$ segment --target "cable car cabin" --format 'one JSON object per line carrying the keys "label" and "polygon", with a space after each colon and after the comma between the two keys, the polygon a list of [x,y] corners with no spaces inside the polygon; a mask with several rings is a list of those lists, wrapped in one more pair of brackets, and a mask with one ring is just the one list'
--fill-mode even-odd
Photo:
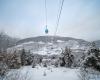
{"label": "cable car cabin", "polygon": [[49,34],[47,33],[49,32],[47,28],[45,30],[45,34]]}

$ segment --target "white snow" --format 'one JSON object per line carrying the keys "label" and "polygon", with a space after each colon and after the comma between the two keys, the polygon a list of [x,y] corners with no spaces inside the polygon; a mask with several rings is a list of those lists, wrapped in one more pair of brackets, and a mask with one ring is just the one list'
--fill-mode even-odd
{"label": "white snow", "polygon": [[28,41],[30,42],[25,43],[27,42],[23,43],[21,44],[25,44],[23,45],[27,44],[25,45],[35,43],[34,41]]}
{"label": "white snow", "polygon": [[66,41],[58,40],[56,41],[60,43],[61,43]]}
{"label": "white snow", "polygon": [[[10,78],[9,75],[11,75],[12,72],[15,73],[16,71],[19,71],[18,74],[15,74],[16,76],[18,76],[17,80],[24,80],[25,77],[25,80],[80,80],[78,79],[77,72],[78,72],[78,69],[68,69],[68,68],[54,68],[54,67],[48,67],[48,68],[44,68],[44,67],[36,67],[36,68],[32,68],[31,66],[22,67],[22,68],[20,68],[19,70],[15,70],[15,71],[12,70],[12,71],[10,71],[10,73],[8,74],[8,78]],[[14,74],[11,77],[13,77],[14,76]],[[19,79],[19,78],[22,78],[22,79]],[[19,77],[18,75],[20,75]],[[23,77],[24,77],[24,78]]]}
{"label": "white snow", "polygon": [[[34,51],[32,52],[37,54],[44,55],[55,55],[53,54],[58,55],[61,53],[61,48],[57,47],[55,49],[55,46],[46,46],[42,48],[37,51]],[[52,48],[53,48],[53,49],[52,50]]]}
{"label": "white snow", "polygon": [[46,44],[42,41],[38,42],[36,43],[42,44]]}

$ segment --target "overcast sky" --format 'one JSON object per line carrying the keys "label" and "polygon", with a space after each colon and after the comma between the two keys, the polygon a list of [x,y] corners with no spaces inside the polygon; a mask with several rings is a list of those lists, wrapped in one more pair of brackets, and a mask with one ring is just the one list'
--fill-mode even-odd
{"label": "overcast sky", "polygon": [[[44,31],[46,23],[45,18],[45,5],[44,0],[0,0],[0,31],[4,31],[8,34],[12,36],[17,37],[23,38],[32,37],[36,36],[45,35]],[[79,38],[87,40],[100,40],[100,0],[65,0],[63,7],[62,13],[59,25],[57,32],[57,35],[69,37]],[[47,35],[53,35],[55,31],[57,19],[58,10],[60,6],[61,0],[47,0],[47,8],[48,24],[49,34]]]}

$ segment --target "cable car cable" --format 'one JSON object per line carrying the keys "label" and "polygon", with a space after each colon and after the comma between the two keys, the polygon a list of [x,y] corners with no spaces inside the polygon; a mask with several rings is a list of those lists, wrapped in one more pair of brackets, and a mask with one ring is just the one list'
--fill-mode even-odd
{"label": "cable car cable", "polygon": [[48,30],[47,19],[47,1],[45,0],[45,17],[46,23],[45,30],[45,34],[48,34],[49,31]]}
{"label": "cable car cable", "polygon": [[55,36],[59,25],[61,15],[64,2],[64,0],[62,0],[61,7],[60,6],[60,11],[57,17],[56,29],[54,34]]}
{"label": "cable car cable", "polygon": [[53,42],[56,35],[59,25],[60,20],[63,7],[64,1],[65,0],[62,0],[60,10],[58,13],[57,18],[56,28],[54,33]]}
{"label": "cable car cable", "polygon": [[45,14],[46,26],[47,28],[47,1],[45,0]]}

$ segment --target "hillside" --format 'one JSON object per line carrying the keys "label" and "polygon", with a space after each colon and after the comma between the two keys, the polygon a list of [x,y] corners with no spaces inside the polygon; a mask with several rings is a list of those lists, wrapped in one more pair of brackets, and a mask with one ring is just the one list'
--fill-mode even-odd
{"label": "hillside", "polygon": [[4,50],[10,47],[14,46],[19,39],[15,38],[13,38],[7,35],[6,33],[0,32],[0,50]]}
{"label": "hillside", "polygon": [[100,40],[95,40],[97,41],[94,41],[97,47],[100,47]]}
{"label": "hillside", "polygon": [[68,37],[63,37],[57,36],[54,38],[54,42],[53,40],[53,36],[40,36],[36,37],[23,39],[17,42],[16,44],[17,45],[13,47],[8,49],[8,50],[13,51],[17,49],[19,49],[19,50],[23,48],[27,49],[25,50],[29,50],[32,52],[30,53],[36,54],[40,54],[45,55],[50,54],[48,55],[52,54],[50,55],[55,54],[60,54],[63,48],[64,49],[66,46],[70,48],[74,51],[74,53],[80,54],[78,53],[82,52],[85,48],[89,48],[88,47],[89,42],[81,39],[79,39]]}
{"label": "hillside", "polygon": [[38,37],[34,37],[23,39],[17,42],[17,44],[19,44],[32,41],[37,42],[41,42],[39,41],[46,42],[53,42],[51,41],[57,42],[58,40],[65,41],[73,40],[77,41],[81,44],[82,43],[86,43],[88,42],[82,39],[78,39],[70,37],[66,37],[54,36],[56,37],[50,36],[36,36]]}

